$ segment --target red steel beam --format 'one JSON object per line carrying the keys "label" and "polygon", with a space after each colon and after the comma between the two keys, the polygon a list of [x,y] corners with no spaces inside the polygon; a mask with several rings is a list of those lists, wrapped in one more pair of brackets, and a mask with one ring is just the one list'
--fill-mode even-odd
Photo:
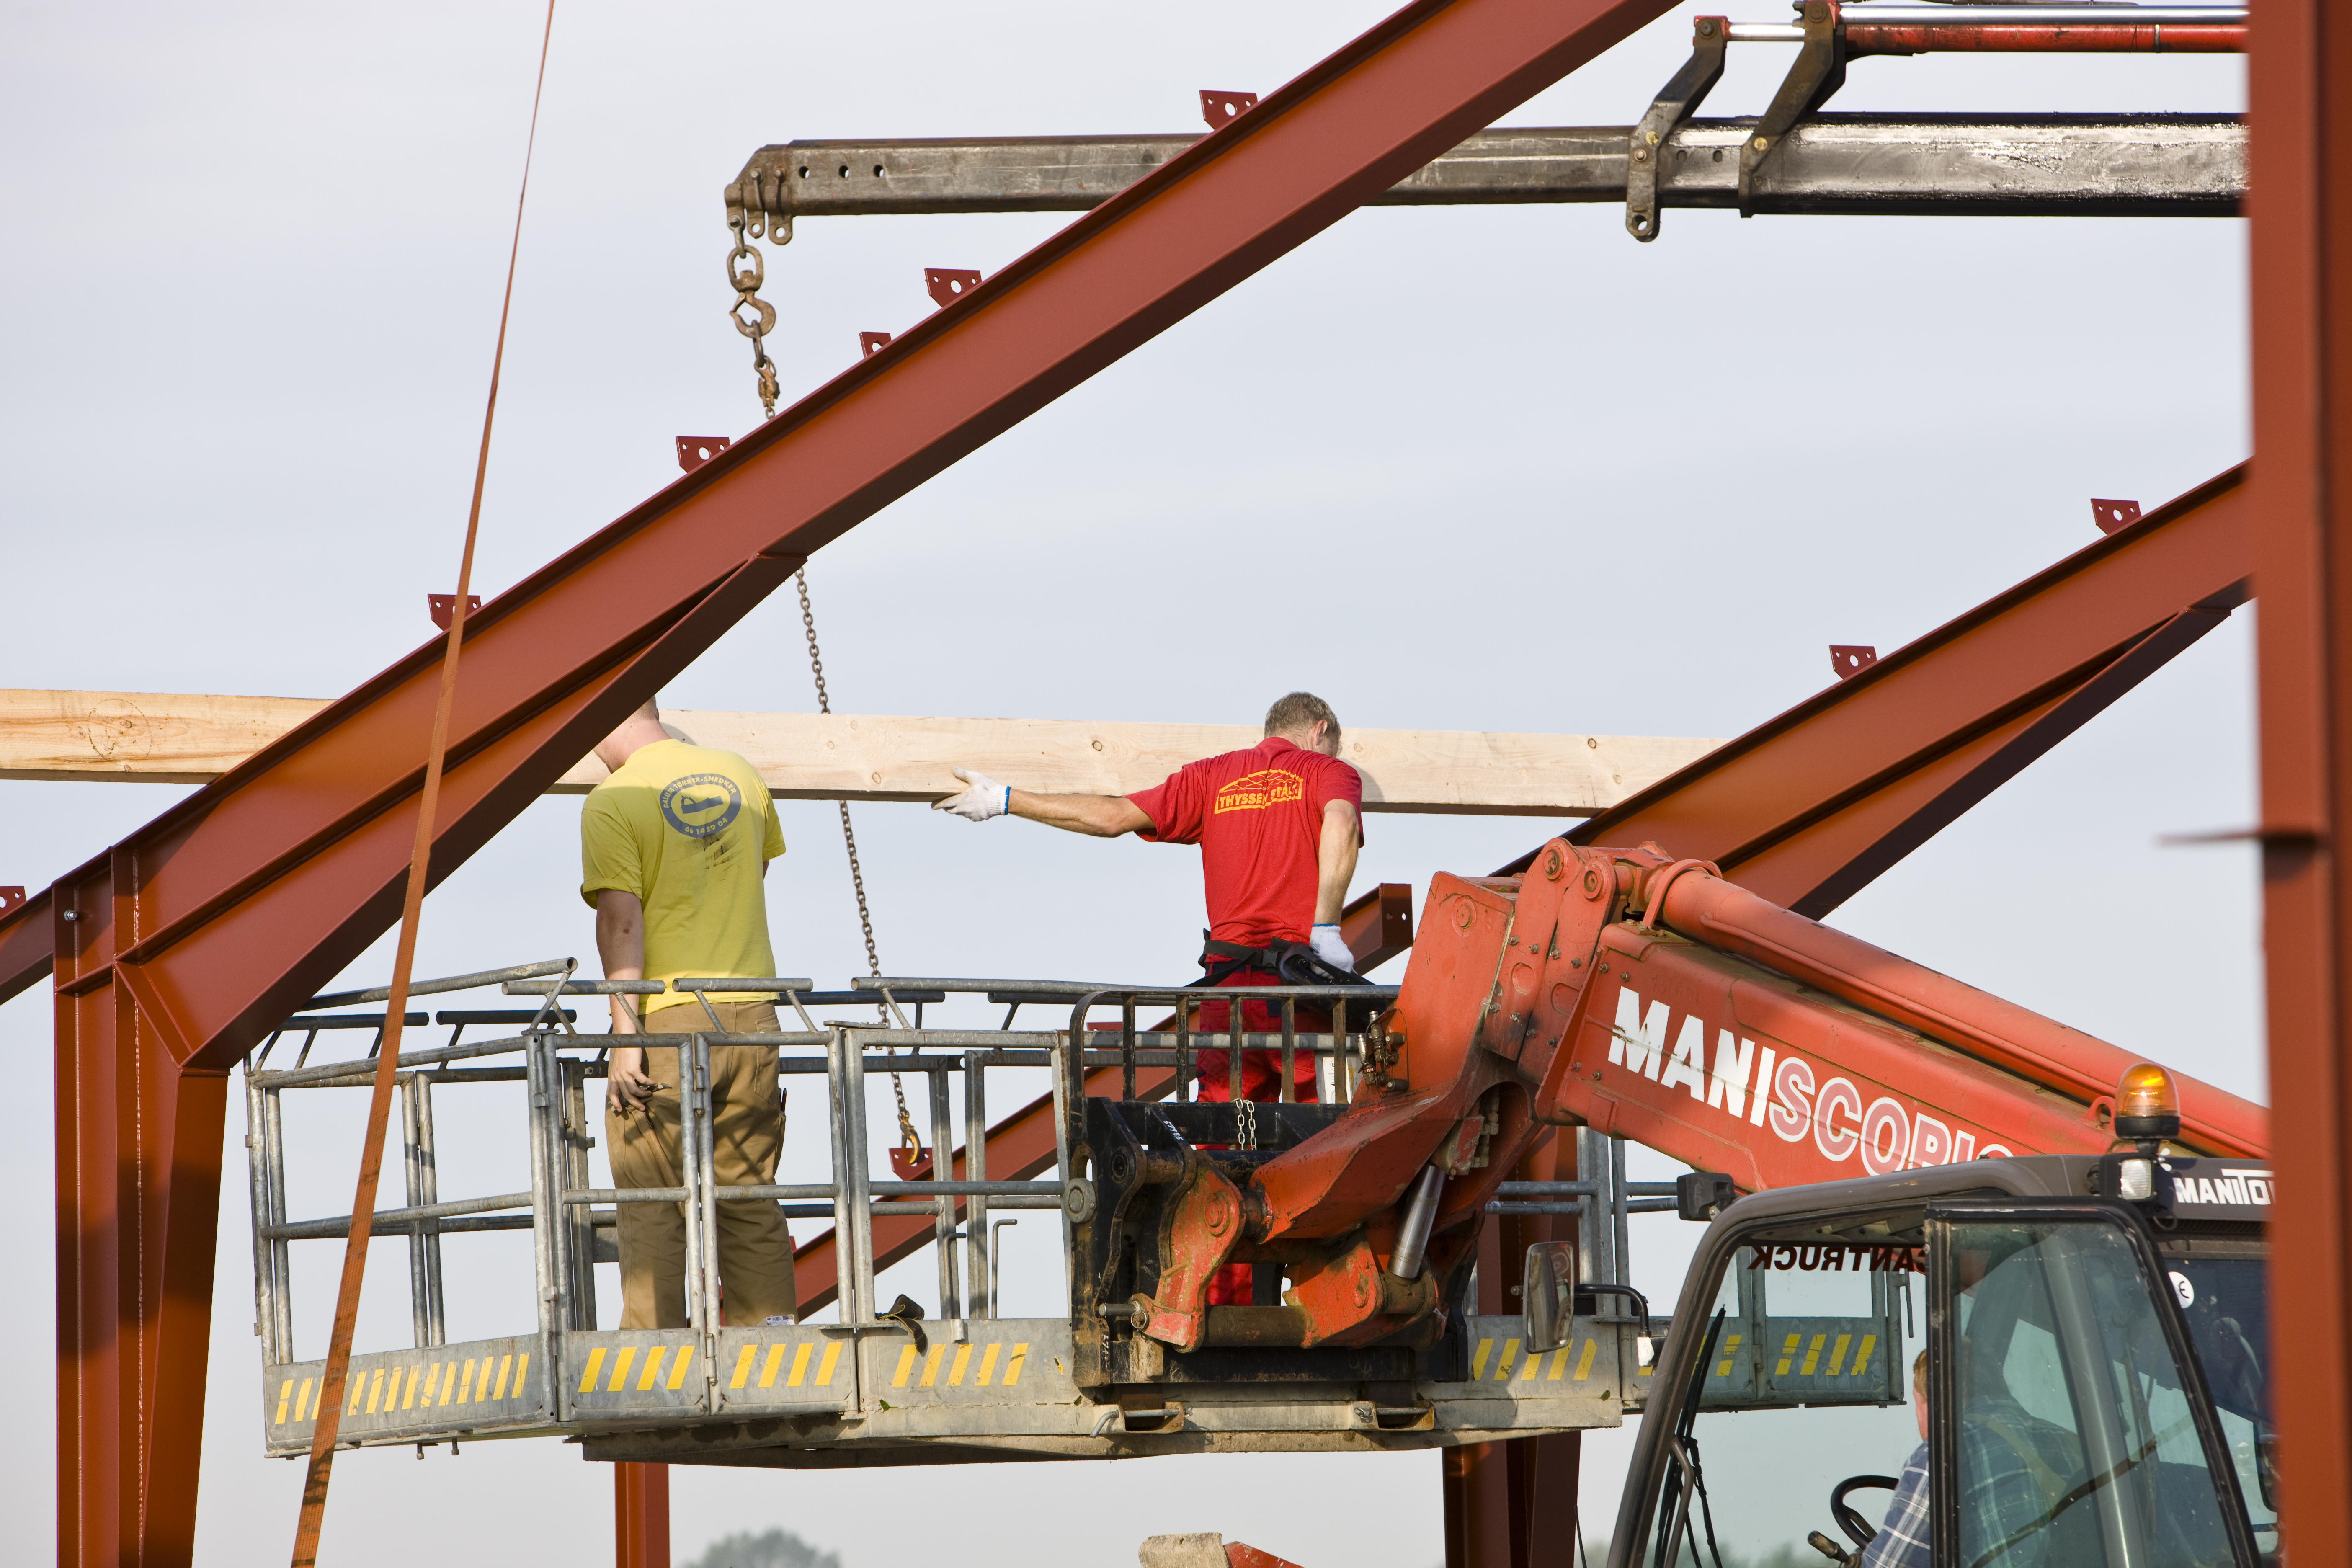
{"label": "red steel beam", "polygon": [[[635,706],[675,676],[820,547],[1307,239],[1668,8],[1665,0],[1418,0],[592,538],[488,605],[468,628],[432,869],[445,878]],[[89,1564],[184,1560],[201,1436],[203,1342],[173,1312],[184,1302],[200,1327],[209,1310],[225,1070],[387,926],[396,907],[436,692],[436,646],[425,646],[180,805],[54,889],[53,980],[59,999],[60,1551],[65,1562]],[[19,910],[0,923],[0,951],[22,951]]]}
{"label": "red steel beam", "polygon": [[2202,636],[2250,596],[2252,556],[2246,468],[2242,464],[2062,561],[1571,830],[1576,844],[1657,844],[1675,857],[1714,860],[1727,879],[1812,919],[1821,919]]}
{"label": "red steel beam", "polygon": [[2278,1207],[2271,1260],[2271,1343],[2294,1349],[2294,1374],[2273,1380],[2284,1514],[2292,1519],[2297,1555],[2323,1563],[2352,1560],[2352,1022],[2347,1012],[2347,976],[2352,973],[2352,876],[2334,837],[2352,821],[2352,171],[2342,152],[2352,139],[2352,33],[2342,8],[2310,0],[2273,0],[2263,6],[2260,47],[2251,54],[2250,101],[2260,105],[2251,151],[2262,196],[2250,205],[2252,390],[2257,471],[2252,494],[2255,563],[2265,595],[2257,647],[2269,1080],[2273,1087]]}

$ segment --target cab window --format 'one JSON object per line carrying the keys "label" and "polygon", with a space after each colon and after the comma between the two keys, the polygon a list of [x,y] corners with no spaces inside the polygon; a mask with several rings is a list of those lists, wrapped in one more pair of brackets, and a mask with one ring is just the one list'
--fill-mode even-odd
{"label": "cab window", "polygon": [[1948,1411],[1937,1411],[1937,1511],[1957,1538],[1958,1568],[2045,1568],[2101,1563],[2152,1568],[2222,1568],[2234,1561],[2224,1513],[2231,1493],[2211,1471],[2186,1380],[2167,1334],[2144,1257],[2118,1223],[2096,1214],[2079,1219],[1938,1219],[1930,1228],[1938,1298],[1949,1301]]}

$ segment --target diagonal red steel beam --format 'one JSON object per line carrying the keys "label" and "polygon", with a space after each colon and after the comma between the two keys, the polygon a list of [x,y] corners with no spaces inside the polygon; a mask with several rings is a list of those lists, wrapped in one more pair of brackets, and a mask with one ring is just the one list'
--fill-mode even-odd
{"label": "diagonal red steel beam", "polygon": [[1716,861],[1727,878],[1813,919],[1821,919],[2228,616],[2252,595],[2252,553],[2246,470],[2242,464],[2015,586],[1571,830],[1571,840],[1587,844],[1656,843],[1674,856]]}
{"label": "diagonal red steel beam", "polygon": [[2294,1373],[2273,1384],[2282,1509],[2293,1518],[2298,1555],[2319,1561],[2352,1561],[2352,869],[2338,837],[2352,821],[2352,165],[2343,153],[2352,136],[2352,34],[2343,7],[2309,0],[2267,2],[2250,66],[2250,100],[2260,105],[2251,151],[2262,196],[2250,206],[2252,402],[2258,469],[2252,493],[2257,567],[2266,597],[2257,640],[2268,1079],[2273,1088],[2278,1211],[2270,1263],[2270,1342],[2294,1350]]}
{"label": "diagonal red steel beam", "polygon": [[[437,881],[521,810],[630,709],[688,664],[814,551],[1669,8],[1664,0],[1418,0],[739,443],[486,605],[468,626],[432,865]],[[426,645],[53,888],[48,946],[58,1013],[60,1559],[75,1564],[184,1562],[193,1531],[226,1069],[274,1023],[349,962],[393,920],[434,708],[436,647]],[[0,921],[0,982],[38,975],[40,933],[30,904]]]}
{"label": "diagonal red steel beam", "polygon": [[[443,872],[581,752],[597,730],[681,666],[807,554],[1329,225],[1369,197],[1668,8],[1660,0],[1424,0],[1406,7],[1209,137],[485,607],[467,636],[466,683],[451,733],[451,784],[470,802],[471,826],[454,825]],[[207,1063],[226,1064],[382,931],[400,832],[382,826],[414,802],[433,703],[433,648],[424,647],[132,837],[142,869],[139,931],[121,954],[142,964]],[[694,613],[730,580],[747,589],[730,616]],[[665,656],[628,663],[628,654],[656,646]]]}

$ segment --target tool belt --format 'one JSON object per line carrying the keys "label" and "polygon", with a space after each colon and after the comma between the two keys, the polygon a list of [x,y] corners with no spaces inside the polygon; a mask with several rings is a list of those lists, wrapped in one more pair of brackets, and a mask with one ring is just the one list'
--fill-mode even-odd
{"label": "tool belt", "polygon": [[1318,956],[1309,944],[1280,939],[1260,949],[1210,939],[1204,931],[1204,945],[1201,961],[1205,975],[1187,988],[1217,987],[1237,973],[1258,972],[1276,975],[1279,984],[1303,985],[1369,985],[1373,983],[1350,971],[1339,968]]}

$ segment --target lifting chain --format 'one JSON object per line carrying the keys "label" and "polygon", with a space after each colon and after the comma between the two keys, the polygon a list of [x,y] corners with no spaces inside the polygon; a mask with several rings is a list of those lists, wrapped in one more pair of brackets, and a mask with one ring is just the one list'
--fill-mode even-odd
{"label": "lifting chain", "polygon": [[[838,805],[865,947],[871,975],[880,975],[880,967],[848,803],[843,800]],[[803,568],[795,577],[820,713],[830,714],[829,698]],[[919,1136],[911,1120],[899,1074],[890,1074],[901,1141],[911,1161],[921,1148]],[[887,1025],[888,1010],[886,1004],[877,1003]],[[887,1053],[896,1056],[895,1045]]]}
{"label": "lifting chain", "polygon": [[766,417],[773,418],[780,388],[774,364],[764,351],[763,338],[777,325],[777,313],[772,305],[758,296],[764,280],[764,260],[760,251],[749,244],[746,231],[747,216],[740,206],[730,216],[730,226],[736,239],[726,263],[729,280],[738,299],[729,313],[738,331],[751,340],[759,393]]}
{"label": "lifting chain", "polygon": [[[738,298],[730,313],[736,329],[751,342],[758,391],[766,418],[773,418],[780,390],[775,366],[764,350],[763,338],[776,327],[777,312],[758,292],[764,281],[764,262],[760,251],[750,245],[747,233],[749,216],[742,205],[731,205],[730,225],[735,242],[726,262],[729,280]],[[870,975],[880,975],[878,955],[848,803],[837,803]],[[828,692],[804,569],[794,575],[820,714],[830,714]],[[919,1155],[922,1145],[908,1107],[900,1075],[893,1072],[891,1079],[902,1146],[909,1163]],[[886,1026],[890,1022],[887,1004],[877,1002]]]}

